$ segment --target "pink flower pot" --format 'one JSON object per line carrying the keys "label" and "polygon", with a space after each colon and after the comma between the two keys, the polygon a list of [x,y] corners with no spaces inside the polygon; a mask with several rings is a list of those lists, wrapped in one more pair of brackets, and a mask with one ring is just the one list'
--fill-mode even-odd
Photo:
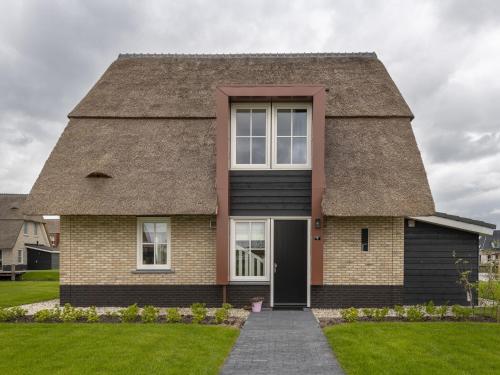
{"label": "pink flower pot", "polygon": [[261,312],[262,305],[262,301],[257,301],[259,302],[252,302],[252,312]]}

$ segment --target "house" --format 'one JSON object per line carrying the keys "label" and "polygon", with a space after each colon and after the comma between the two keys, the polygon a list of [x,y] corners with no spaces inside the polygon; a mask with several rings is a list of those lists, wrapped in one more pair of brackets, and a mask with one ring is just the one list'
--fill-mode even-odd
{"label": "house", "polygon": [[[10,275],[12,271],[12,265],[15,265],[15,269],[17,273],[21,273],[28,269],[36,269],[57,268],[58,258],[58,253],[54,249],[49,247],[49,242],[42,216],[28,216],[23,214],[23,205],[27,196],[26,194],[0,194],[0,273],[6,275]],[[46,257],[50,259],[47,265]]]}
{"label": "house", "polygon": [[[27,211],[32,213],[61,216],[61,301],[79,305],[107,305],[150,304],[158,306],[185,306],[198,301],[214,307],[226,301],[236,306],[246,305],[251,297],[262,296],[271,307],[321,307],[380,306],[432,299],[466,304],[464,293],[458,294],[452,252],[448,246],[435,266],[431,246],[442,246],[438,227],[451,231],[447,245],[477,256],[478,226],[466,226],[458,220],[454,228],[424,219],[435,215],[433,199],[411,125],[413,114],[384,66],[374,53],[322,53],[316,54],[166,55],[120,55],[69,115],[69,122],[31,191]],[[408,242],[418,229],[425,238],[422,249],[412,248]]]}
{"label": "house", "polygon": [[50,246],[57,249],[59,245],[60,237],[60,226],[59,219],[45,219],[45,223],[47,230],[48,235],[50,242]]}

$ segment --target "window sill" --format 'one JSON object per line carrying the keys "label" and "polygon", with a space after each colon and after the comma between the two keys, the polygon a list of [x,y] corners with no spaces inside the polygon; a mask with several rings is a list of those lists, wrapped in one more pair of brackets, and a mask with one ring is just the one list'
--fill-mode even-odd
{"label": "window sill", "polygon": [[172,274],[176,272],[172,269],[137,269],[130,272],[133,274]]}

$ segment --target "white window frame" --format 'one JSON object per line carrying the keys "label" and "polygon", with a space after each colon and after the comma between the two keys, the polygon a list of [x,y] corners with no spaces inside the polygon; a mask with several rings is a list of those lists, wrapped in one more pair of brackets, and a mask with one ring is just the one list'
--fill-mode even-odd
{"label": "white window frame", "polygon": [[24,260],[24,250],[20,249],[18,249],[17,252],[17,264],[23,264]]}
{"label": "white window frame", "polygon": [[[271,104],[269,103],[233,103],[231,106],[231,125],[230,129],[231,147],[231,169],[236,170],[254,170],[271,169]],[[266,162],[263,164],[240,164],[236,163],[236,111],[239,109],[264,109],[266,112]]]}
{"label": "white window frame", "polygon": [[[272,106],[272,169],[278,170],[283,169],[311,169],[311,145],[312,141],[311,137],[312,119],[312,105],[309,103],[274,103]],[[307,109],[307,135],[306,143],[307,147],[306,156],[306,163],[302,164],[278,164],[277,161],[277,113],[279,109]],[[291,136],[293,140],[293,132]]]}
{"label": "white window frame", "polygon": [[24,222],[23,227],[23,234],[26,236],[30,235],[29,234],[29,225],[28,225],[29,223],[28,222]]}
{"label": "white window frame", "polygon": [[[137,269],[142,270],[171,270],[171,219],[168,217],[138,217],[137,220]],[[167,264],[142,264],[143,256],[143,251],[142,247],[143,243],[142,239],[143,223],[165,223],[167,227]],[[156,247],[155,250],[156,253]]]}
{"label": "white window frame", "polygon": [[37,223],[33,223],[33,226],[34,236],[38,236],[38,228]]}
{"label": "white window frame", "polygon": [[[266,282],[270,282],[270,237],[270,218],[254,217],[239,217],[237,218],[231,218],[230,223],[230,281]],[[265,223],[265,237],[264,276],[236,276],[236,266],[235,261],[236,261],[235,230],[235,223],[241,223],[256,222]]]}

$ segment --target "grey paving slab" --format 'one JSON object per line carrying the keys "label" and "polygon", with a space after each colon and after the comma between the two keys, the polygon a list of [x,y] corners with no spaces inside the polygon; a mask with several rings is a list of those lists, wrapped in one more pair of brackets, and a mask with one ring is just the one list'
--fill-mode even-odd
{"label": "grey paving slab", "polygon": [[324,335],[312,313],[308,311],[264,311],[260,313],[252,313],[243,328],[235,346],[230,354],[221,371],[221,375],[264,374],[313,374],[317,375],[330,374],[336,375],[344,373],[330,348]]}

